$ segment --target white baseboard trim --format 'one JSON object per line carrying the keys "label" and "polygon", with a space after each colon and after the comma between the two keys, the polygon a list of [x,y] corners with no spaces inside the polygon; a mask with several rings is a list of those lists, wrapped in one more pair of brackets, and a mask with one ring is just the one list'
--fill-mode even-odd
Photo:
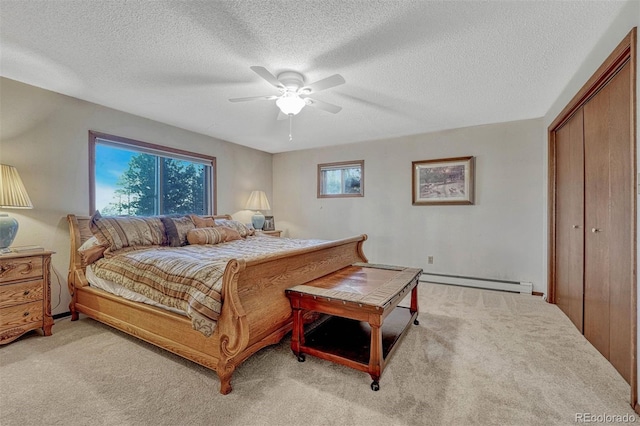
{"label": "white baseboard trim", "polygon": [[533,290],[533,286],[531,282],[523,282],[471,277],[442,274],[429,273],[423,272],[420,281],[441,284],[455,285],[505,291],[531,295]]}

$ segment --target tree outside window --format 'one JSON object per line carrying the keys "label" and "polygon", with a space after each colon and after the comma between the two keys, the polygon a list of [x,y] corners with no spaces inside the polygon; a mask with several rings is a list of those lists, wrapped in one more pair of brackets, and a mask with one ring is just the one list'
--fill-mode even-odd
{"label": "tree outside window", "polygon": [[147,143],[142,147],[133,143],[125,144],[119,139],[115,142],[108,139],[95,138],[93,143],[94,155],[94,205],[93,210],[97,209],[104,215],[129,215],[146,216],[162,214],[213,214],[213,168],[216,160],[211,157],[187,157],[183,152],[177,153],[169,151],[163,152],[156,148],[150,150]]}
{"label": "tree outside window", "polygon": [[334,163],[318,164],[318,198],[345,197],[360,197],[364,196],[364,160],[356,161]]}

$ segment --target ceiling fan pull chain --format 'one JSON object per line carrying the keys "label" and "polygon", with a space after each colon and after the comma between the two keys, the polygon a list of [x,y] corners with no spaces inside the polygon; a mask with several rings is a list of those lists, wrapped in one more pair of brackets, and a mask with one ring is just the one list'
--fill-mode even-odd
{"label": "ceiling fan pull chain", "polygon": [[292,119],[293,115],[291,114],[289,114],[289,124],[290,122],[289,131],[289,141],[292,141]]}

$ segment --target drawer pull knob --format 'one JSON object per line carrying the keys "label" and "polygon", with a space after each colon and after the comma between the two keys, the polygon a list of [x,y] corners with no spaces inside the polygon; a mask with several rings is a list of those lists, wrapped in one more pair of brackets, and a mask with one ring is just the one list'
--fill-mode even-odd
{"label": "drawer pull knob", "polygon": [[25,317],[29,316],[29,312],[24,312],[23,315]]}
{"label": "drawer pull knob", "polygon": [[29,295],[30,291],[31,290],[25,290],[23,293],[24,297],[25,296]]}

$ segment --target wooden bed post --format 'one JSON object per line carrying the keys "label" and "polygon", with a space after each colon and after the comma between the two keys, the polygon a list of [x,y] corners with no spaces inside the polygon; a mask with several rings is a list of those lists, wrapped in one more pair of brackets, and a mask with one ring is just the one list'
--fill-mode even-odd
{"label": "wooden bed post", "polygon": [[245,259],[236,259],[229,261],[225,269],[223,280],[222,296],[223,304],[217,326],[220,337],[220,357],[217,368],[217,373],[221,381],[220,393],[227,394],[231,392],[232,388],[230,383],[232,375],[236,368],[243,360],[235,358],[247,348],[249,339],[249,326],[247,322],[246,315],[238,296],[238,274],[245,270],[246,264]]}
{"label": "wooden bed post", "polygon": [[82,243],[81,239],[82,239],[77,219],[75,215],[70,214],[66,216],[69,224],[70,234],[70,244],[71,248],[70,255],[70,264],[68,276],[68,288],[71,299],[69,306],[71,314],[71,320],[74,321],[78,320],[79,314],[76,308],[76,297],[77,293],[75,289],[76,283],[76,273],[78,270],[82,270],[82,262],[78,250]]}
{"label": "wooden bed post", "polygon": [[71,313],[71,321],[75,321],[79,319],[79,315],[76,309],[75,305],[75,301],[76,295],[73,274],[71,270],[68,275],[68,288],[71,298],[71,300],[69,304],[69,308]]}

